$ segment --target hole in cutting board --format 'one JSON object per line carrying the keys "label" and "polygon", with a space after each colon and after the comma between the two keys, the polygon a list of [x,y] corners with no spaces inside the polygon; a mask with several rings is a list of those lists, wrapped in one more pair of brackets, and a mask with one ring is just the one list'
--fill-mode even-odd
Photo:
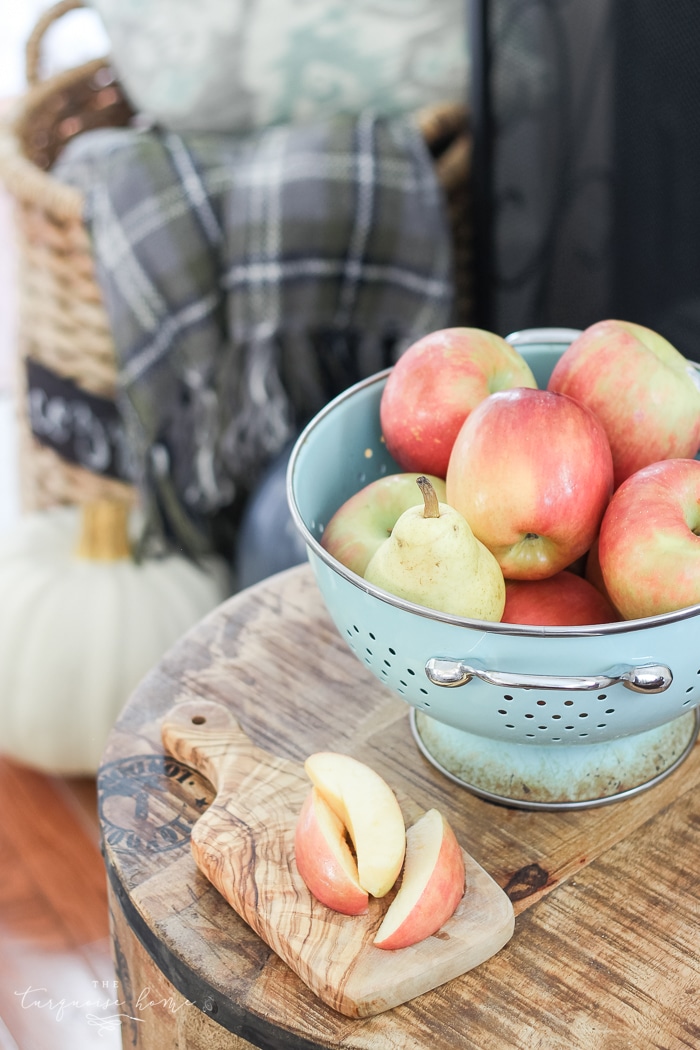
{"label": "hole in cutting board", "polygon": [[192,724],[197,725],[201,725],[206,723],[206,717],[201,715],[194,715],[191,720]]}

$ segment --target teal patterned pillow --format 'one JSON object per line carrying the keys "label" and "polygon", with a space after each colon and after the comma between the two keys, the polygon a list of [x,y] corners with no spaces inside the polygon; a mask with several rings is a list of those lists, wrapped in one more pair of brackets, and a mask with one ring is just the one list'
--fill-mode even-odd
{"label": "teal patterned pillow", "polygon": [[466,99],[468,72],[466,0],[196,0],[90,0],[103,21],[110,40],[113,63],[135,108],[172,130],[246,131],[274,124],[307,122],[342,112],[355,113],[368,106],[388,115],[409,112],[429,103]]}

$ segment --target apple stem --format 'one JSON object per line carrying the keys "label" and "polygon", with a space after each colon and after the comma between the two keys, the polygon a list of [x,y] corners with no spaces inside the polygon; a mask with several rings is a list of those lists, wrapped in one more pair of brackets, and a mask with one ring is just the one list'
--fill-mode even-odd
{"label": "apple stem", "polygon": [[424,499],[424,517],[429,518],[436,518],[440,517],[439,502],[434,488],[426,476],[419,476],[416,480]]}

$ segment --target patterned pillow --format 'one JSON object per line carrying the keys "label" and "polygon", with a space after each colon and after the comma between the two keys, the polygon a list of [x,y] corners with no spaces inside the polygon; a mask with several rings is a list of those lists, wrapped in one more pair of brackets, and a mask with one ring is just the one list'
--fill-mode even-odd
{"label": "patterned pillow", "polygon": [[355,113],[368,106],[388,115],[409,112],[429,103],[467,98],[468,55],[465,0],[196,0],[90,0],[104,23],[111,45],[113,63],[135,108],[172,130],[246,131],[274,124],[307,122],[342,112]]}

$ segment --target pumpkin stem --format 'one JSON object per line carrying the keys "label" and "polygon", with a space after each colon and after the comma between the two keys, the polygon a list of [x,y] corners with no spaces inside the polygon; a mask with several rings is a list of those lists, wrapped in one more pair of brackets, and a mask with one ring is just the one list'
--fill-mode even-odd
{"label": "pumpkin stem", "polygon": [[77,557],[95,561],[114,561],[131,557],[131,548],[128,536],[129,505],[124,502],[109,500],[96,500],[81,505],[79,541],[75,552]]}

